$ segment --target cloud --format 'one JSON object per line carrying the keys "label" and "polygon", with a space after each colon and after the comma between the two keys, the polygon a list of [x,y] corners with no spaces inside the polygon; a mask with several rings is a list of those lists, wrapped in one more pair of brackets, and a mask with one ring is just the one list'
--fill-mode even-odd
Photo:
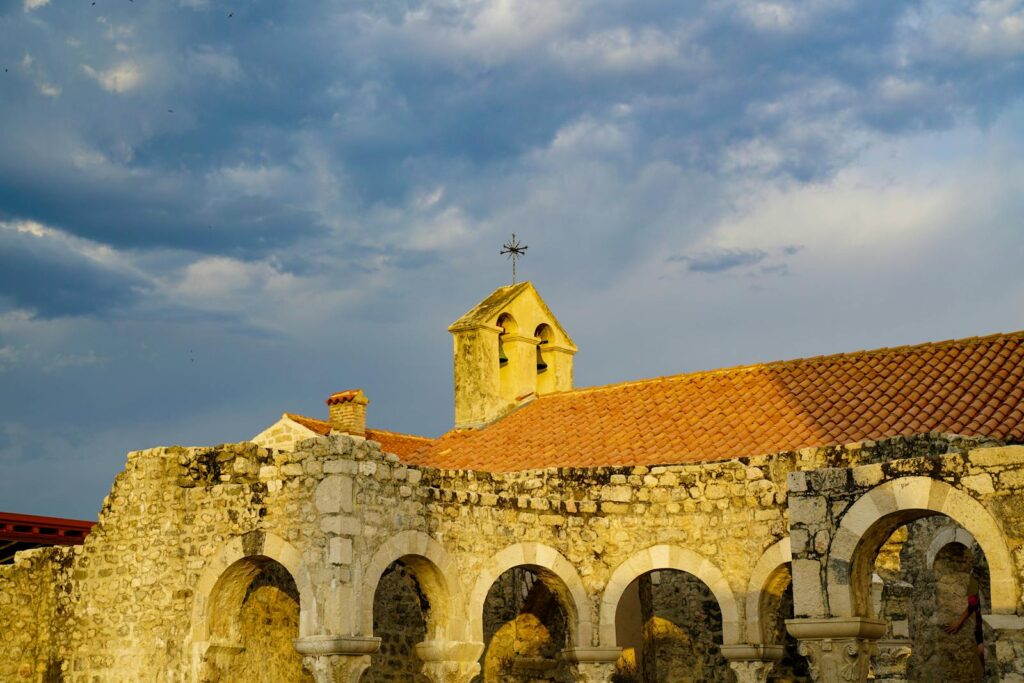
{"label": "cloud", "polygon": [[49,4],[51,0],[24,0],[24,11],[29,12],[45,6]]}
{"label": "cloud", "polygon": [[136,89],[142,83],[143,73],[138,65],[130,62],[123,62],[102,71],[98,71],[89,65],[83,64],[82,68],[84,72],[99,83],[103,89],[109,92],[120,94]]}
{"label": "cloud", "polygon": [[43,318],[51,317],[102,314],[135,301],[140,292],[148,286],[146,278],[125,262],[121,255],[108,248],[70,236],[60,231],[29,221],[0,222],[0,304],[6,302],[7,306],[27,310]]}
{"label": "cloud", "polygon": [[689,271],[703,273],[718,273],[760,263],[768,256],[767,252],[757,249],[724,248],[722,249],[711,250],[691,255],[676,255],[669,257],[668,261],[675,261],[684,262]]}
{"label": "cloud", "polygon": [[[997,329],[1024,301],[1010,256],[1019,253],[1024,64],[1019,33],[1020,2],[723,0],[714,4],[577,0],[255,4],[229,22],[213,2],[172,3],[110,3],[100,20],[76,3],[53,3],[43,12],[6,11],[0,37],[10,65],[0,109],[0,355],[0,412],[21,426],[21,482],[33,481],[31,457],[76,472],[72,451],[105,458],[110,468],[76,496],[95,505],[126,448],[167,440],[199,442],[249,436],[285,409],[317,411],[322,396],[343,385],[371,387],[376,424],[436,434],[449,426],[450,344],[443,327],[512,274],[496,251],[513,231],[532,246],[517,275],[532,278],[583,348],[577,366],[580,384]],[[61,436],[35,451],[25,447],[56,410],[67,417],[69,435],[104,433],[80,444]],[[636,329],[653,329],[636,353]]]}

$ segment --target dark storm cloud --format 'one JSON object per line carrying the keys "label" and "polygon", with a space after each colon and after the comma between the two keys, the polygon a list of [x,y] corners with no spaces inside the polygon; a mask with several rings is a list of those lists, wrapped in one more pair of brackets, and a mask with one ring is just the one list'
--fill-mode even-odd
{"label": "dark storm cloud", "polygon": [[37,226],[0,224],[0,301],[8,305],[3,307],[26,309],[43,318],[100,315],[136,301],[150,285],[143,277],[126,269],[90,256],[74,246],[65,236],[53,231],[41,232]]}

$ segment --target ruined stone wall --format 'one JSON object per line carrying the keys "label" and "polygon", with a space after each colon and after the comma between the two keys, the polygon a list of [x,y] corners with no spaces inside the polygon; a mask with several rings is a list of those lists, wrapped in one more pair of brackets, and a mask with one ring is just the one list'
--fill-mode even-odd
{"label": "ruined stone wall", "polygon": [[75,548],[40,548],[17,553],[13,565],[0,565],[0,677],[0,681],[39,681],[43,683],[55,683],[60,680],[60,674],[66,650],[64,641],[71,602],[70,587],[70,567]]}
{"label": "ruined stone wall", "polygon": [[251,582],[243,599],[239,620],[240,624],[239,644],[242,649],[231,664],[228,680],[239,683],[257,683],[261,681],[289,681],[297,683],[312,683],[312,676],[303,669],[301,659],[291,643],[299,634],[299,595],[295,582],[286,569],[276,562],[271,562]]}
{"label": "ruined stone wall", "polygon": [[[132,453],[106,500],[98,523],[75,556],[73,572],[74,614],[65,633],[69,655],[63,671],[67,681],[188,680],[192,674],[194,654],[191,638],[197,582],[228,540],[256,529],[279,536],[313,556],[326,554],[326,540],[315,521],[313,495],[320,465],[305,454],[274,453],[249,443],[202,449],[166,448]],[[292,661],[274,669],[294,672],[297,659],[290,649],[282,651],[274,642],[280,639],[257,637],[257,622],[263,621],[263,632],[298,634],[294,589],[283,590],[262,582],[248,595],[241,619],[243,644],[249,643],[248,656],[261,654],[274,660],[271,650]]]}
{"label": "ruined stone wall", "polygon": [[[659,545],[687,551],[690,571],[721,570],[721,582],[702,577],[714,590],[731,594],[735,604],[721,606],[724,628],[743,641],[743,608],[753,567],[766,548],[787,536],[787,474],[836,466],[871,465],[883,476],[914,472],[946,477],[948,463],[958,463],[958,483],[979,494],[1005,522],[1013,548],[1019,547],[1024,528],[1019,495],[1024,485],[1024,459],[1019,453],[966,455],[977,441],[931,436],[718,462],[666,466],[547,470],[494,474],[409,467],[368,441],[341,436],[310,439],[288,454],[247,444],[195,449],[167,448],[131,453],[86,544],[70,554],[72,567],[51,563],[0,570],[9,604],[23,604],[31,585],[57,585],[75,606],[65,622],[48,607],[33,608],[63,637],[64,654],[26,650],[0,635],[0,667],[26,661],[37,672],[60,660],[67,681],[191,680],[210,668],[201,655],[210,644],[218,646],[217,657],[230,659],[242,640],[262,651],[286,639],[260,637],[254,625],[261,619],[279,633],[295,633],[295,595],[279,585],[253,591],[244,610],[246,588],[233,604],[242,614],[238,627],[198,627],[212,619],[205,601],[213,583],[238,557],[259,556],[272,544],[289,546],[295,557],[281,560],[293,575],[308,633],[374,634],[371,612],[380,577],[390,563],[410,553],[440,554],[452,604],[427,604],[422,630],[398,633],[392,660],[417,639],[470,641],[483,639],[483,595],[512,565],[539,566],[557,579],[548,585],[565,611],[569,643],[599,646],[600,606],[609,583],[625,585],[660,561],[646,550]],[[817,475],[805,481],[807,491],[822,491],[836,479],[837,513],[871,485],[861,470],[859,475]],[[803,525],[794,532],[794,548],[827,551],[829,534]],[[390,545],[409,532],[418,532],[442,550]],[[555,568],[540,546],[553,548],[565,559]],[[709,603],[705,594],[689,601],[707,613]],[[579,624],[594,625],[588,637],[579,638]],[[729,608],[736,623],[725,623]]]}
{"label": "ruined stone wall", "polygon": [[[790,506],[794,573],[805,588],[796,606],[798,615],[842,615],[846,609],[865,616],[862,586],[866,585],[864,570],[873,566],[875,558],[863,556],[903,524],[909,524],[924,514],[948,516],[975,534],[986,553],[991,572],[992,588],[986,610],[1011,616],[1021,610],[1020,577],[1024,576],[1024,446],[978,448],[967,442],[951,451],[846,469],[829,469],[795,474],[790,477]],[[918,544],[909,533],[899,558],[917,582],[904,590],[905,606],[888,612],[898,620],[902,611],[911,640],[931,640],[918,653],[914,673],[926,680],[968,667],[969,655],[949,655],[950,649],[963,647],[963,653],[973,652],[970,635],[962,632],[956,641],[947,641],[936,623],[952,619],[955,603],[965,602],[963,565],[948,557],[939,566],[939,576],[929,576]],[[997,641],[994,666],[1001,676],[1023,675],[1020,634]],[[933,608],[925,608],[926,592]],[[930,527],[915,523],[910,530]],[[936,597],[935,590],[948,592]]]}

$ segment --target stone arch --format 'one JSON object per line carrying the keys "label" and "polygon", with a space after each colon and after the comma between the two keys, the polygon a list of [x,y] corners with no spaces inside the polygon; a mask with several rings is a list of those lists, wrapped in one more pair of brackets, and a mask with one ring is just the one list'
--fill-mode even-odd
{"label": "stone arch", "polygon": [[972,549],[977,543],[976,539],[965,529],[958,527],[947,527],[942,529],[937,533],[931,542],[926,552],[926,566],[930,568],[933,566],[936,558],[939,553],[944,547],[953,543],[958,543],[964,545],[967,549]]}
{"label": "stone arch", "polygon": [[219,606],[224,600],[244,596],[244,587],[269,560],[284,566],[295,582],[299,595],[299,638],[316,633],[317,617],[317,606],[312,582],[298,550],[276,535],[261,531],[252,531],[231,538],[207,565],[195,586],[190,639],[193,650],[194,678],[198,681],[203,659],[211,643],[211,631],[232,631],[231,617]]}
{"label": "stone arch", "polygon": [[590,603],[578,571],[560,552],[549,546],[534,542],[525,542],[506,547],[491,557],[482,568],[469,597],[469,628],[470,640],[482,643],[484,631],[483,618],[484,605],[491,587],[505,572],[518,566],[535,570],[539,578],[556,595],[567,614],[571,632],[571,638],[577,647],[590,647],[593,630]]}
{"label": "stone arch", "polygon": [[686,572],[701,580],[709,588],[716,599],[722,612],[723,645],[737,644],[741,642],[740,610],[732,590],[722,573],[714,563],[691,550],[670,545],[657,545],[638,552],[618,566],[614,571],[605,588],[600,607],[600,642],[603,647],[616,647],[616,609],[622,595],[634,579],[651,571],[660,570],[676,570]]}
{"label": "stone arch", "polygon": [[[745,634],[746,642],[753,644],[764,644],[769,615],[764,613],[766,593],[775,588],[782,590],[791,579],[787,567],[792,561],[790,538],[786,537],[769,547],[759,558],[752,571],[745,600],[746,629]],[[783,586],[777,586],[781,582]]]}
{"label": "stone arch", "polygon": [[968,494],[944,482],[921,476],[899,478],[880,484],[860,497],[844,514],[831,544],[827,573],[827,586],[830,614],[837,617],[870,616],[870,593],[869,584],[872,564],[877,551],[894,530],[916,519],[937,514],[945,515],[966,529],[977,541],[987,559],[991,575],[992,613],[1014,614],[1016,610],[1019,588],[1011,555],[998,522],[985,506]]}
{"label": "stone arch", "polygon": [[457,567],[441,544],[423,532],[405,531],[397,534],[380,546],[364,569],[362,579],[359,585],[360,594],[354,604],[362,603],[360,628],[363,635],[373,635],[373,597],[381,577],[389,566],[400,559],[414,574],[430,605],[430,618],[428,622],[428,637],[433,640],[462,640],[466,625],[457,603],[457,595],[453,588],[459,586]]}

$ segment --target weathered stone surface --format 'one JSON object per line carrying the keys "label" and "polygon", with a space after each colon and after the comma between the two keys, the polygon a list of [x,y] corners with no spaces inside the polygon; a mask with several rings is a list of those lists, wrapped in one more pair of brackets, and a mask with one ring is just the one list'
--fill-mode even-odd
{"label": "weathered stone surface", "polygon": [[[677,568],[699,575],[704,584],[680,605],[712,600],[722,612],[722,636],[743,643],[752,581],[765,550],[791,537],[797,615],[829,616],[837,606],[830,603],[828,575],[850,578],[851,567],[833,561],[853,538],[842,526],[846,512],[876,489],[909,477],[926,477],[967,495],[993,520],[1006,553],[999,570],[1018,583],[1024,567],[1024,488],[1016,450],[980,449],[976,440],[932,435],[713,463],[496,473],[437,470],[398,464],[373,442],[339,437],[307,439],[296,452],[279,452],[251,444],[156,449],[130,454],[84,547],[21,553],[15,565],[0,567],[0,623],[13,625],[0,636],[0,680],[42,679],[57,671],[68,681],[193,680],[196,670],[241,666],[247,655],[226,634],[248,633],[250,654],[266,653],[294,673],[296,661],[270,645],[302,636],[343,634],[369,638],[375,630],[372,604],[384,569],[402,557],[419,586],[429,639],[457,642],[489,641],[496,631],[486,632],[481,601],[506,569],[503,558],[544,571],[565,614],[565,646],[605,647],[614,631],[614,604],[605,604],[605,591],[649,571]],[[267,561],[276,560],[294,579],[296,602],[290,607],[284,590],[248,589]],[[327,655],[306,655],[316,677],[359,668],[367,651],[336,662]],[[537,657],[515,659],[515,670],[545,681],[538,670],[559,659],[545,650]],[[252,624],[269,622],[272,639],[215,615],[243,613],[247,591]],[[892,517],[882,497],[861,513],[858,529]],[[1000,665],[1009,671],[1018,641],[1004,633],[995,647]],[[434,665],[426,675],[469,676],[472,663]],[[581,662],[576,675],[606,675],[608,663]],[[195,642],[214,642],[222,634],[205,662],[197,660]],[[913,618],[893,612],[894,632],[898,622],[915,638]],[[938,495],[913,504],[942,506],[952,499]],[[374,662],[384,677],[394,665]],[[982,524],[984,515],[971,512],[970,524]],[[718,644],[698,640],[709,654]],[[711,669],[711,654],[699,666]]]}

